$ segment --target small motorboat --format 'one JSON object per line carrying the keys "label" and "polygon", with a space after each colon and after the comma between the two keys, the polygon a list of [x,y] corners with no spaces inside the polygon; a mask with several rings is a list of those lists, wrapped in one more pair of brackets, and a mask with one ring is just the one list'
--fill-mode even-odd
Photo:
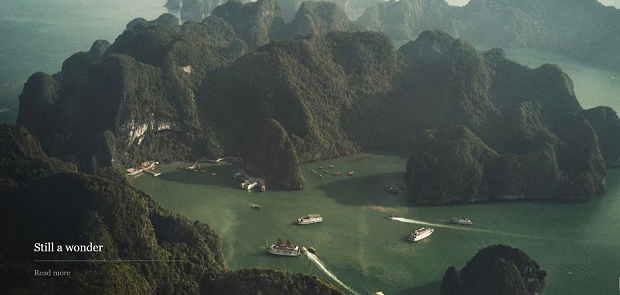
{"label": "small motorboat", "polygon": [[312,253],[315,254],[316,253],[316,249],[313,247],[308,247],[307,250]]}
{"label": "small motorboat", "polygon": [[210,176],[215,176],[218,174],[214,172],[210,174],[212,175]]}
{"label": "small motorboat", "polygon": [[253,202],[252,207],[253,208],[259,210],[261,209],[261,206],[257,204],[254,204]]}

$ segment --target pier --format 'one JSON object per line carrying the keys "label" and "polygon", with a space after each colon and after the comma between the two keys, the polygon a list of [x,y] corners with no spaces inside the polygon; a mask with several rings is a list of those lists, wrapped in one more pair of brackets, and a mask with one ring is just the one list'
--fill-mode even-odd
{"label": "pier", "polygon": [[239,169],[239,172],[235,174],[235,178],[240,180],[241,182],[241,187],[242,189],[246,189],[249,191],[253,189],[254,187],[259,186],[262,192],[266,191],[265,179],[256,177],[254,177],[246,173],[243,169]]}
{"label": "pier", "polygon": [[135,177],[145,173],[153,175],[155,177],[156,177],[162,174],[160,173],[149,170],[154,168],[160,163],[158,162],[152,162],[148,161],[143,163],[142,164],[142,165],[136,168],[131,168],[127,169],[127,173],[126,176],[129,177]]}

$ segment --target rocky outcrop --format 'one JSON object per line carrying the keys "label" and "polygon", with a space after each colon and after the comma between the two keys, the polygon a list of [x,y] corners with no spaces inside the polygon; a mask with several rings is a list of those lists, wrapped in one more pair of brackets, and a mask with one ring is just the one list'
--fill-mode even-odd
{"label": "rocky outcrop", "polygon": [[212,14],[223,19],[231,24],[239,38],[248,44],[252,48],[265,45],[279,36],[284,25],[284,22],[281,8],[277,0],[260,0],[244,4],[235,0],[232,0],[223,5],[217,7],[213,10]]}
{"label": "rocky outcrop", "polygon": [[459,272],[453,267],[448,268],[441,284],[441,295],[492,295],[496,294],[513,295],[536,295],[541,293],[545,284],[546,271],[540,269],[539,265],[521,250],[504,245],[496,245],[481,249]]}
{"label": "rocky outcrop", "polygon": [[388,1],[377,4],[367,9],[364,13],[355,23],[360,27],[367,30],[383,32],[397,40],[415,40],[421,32],[431,29],[443,30],[451,34],[457,33],[458,22],[452,23],[448,20],[454,7],[448,5],[447,1],[441,0],[405,0],[401,1]]}
{"label": "rocky outcrop", "polygon": [[293,189],[303,189],[305,181],[300,169],[300,164],[294,147],[286,131],[280,123],[273,119],[269,118],[258,124],[247,142],[246,150],[243,155],[248,164],[246,168],[252,175],[265,178],[268,186],[282,186]]}
{"label": "rocky outcrop", "polygon": [[599,107],[583,111],[583,116],[584,116],[596,131],[596,132],[601,149],[601,153],[606,162],[608,167],[620,168],[620,120],[619,120],[616,112],[612,109],[608,107]]}
{"label": "rocky outcrop", "polygon": [[573,1],[549,0],[516,1],[494,0],[473,0],[463,7],[450,7],[444,0],[423,1],[419,0],[388,1],[367,9],[357,22],[360,27],[386,33],[396,40],[413,40],[424,30],[437,29],[442,30],[482,47],[510,47],[535,48],[551,51],[594,64],[615,69],[620,69],[620,58],[616,53],[620,36],[611,28],[617,28],[620,23],[620,10],[613,7],[606,7],[596,0]]}
{"label": "rocky outcrop", "polygon": [[166,4],[164,6],[169,9],[172,10],[180,10],[181,6],[181,1],[179,0],[167,0]]}
{"label": "rocky outcrop", "polygon": [[335,31],[343,31],[347,32],[360,31],[348,18],[345,12],[336,4],[329,2],[309,2],[307,1],[302,3],[292,22],[286,25],[286,27],[284,35],[288,36],[297,35],[305,35],[309,34],[318,35],[325,35],[330,32]]}

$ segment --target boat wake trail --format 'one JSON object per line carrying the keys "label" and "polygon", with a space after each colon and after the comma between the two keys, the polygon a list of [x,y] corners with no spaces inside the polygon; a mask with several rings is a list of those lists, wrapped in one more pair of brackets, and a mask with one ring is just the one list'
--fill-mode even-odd
{"label": "boat wake trail", "polygon": [[308,252],[304,254],[306,254],[310,260],[314,262],[324,273],[341,286],[347,290],[351,293],[357,295],[362,295],[338,279],[333,273],[329,271],[320,259],[315,255],[309,252]]}
{"label": "boat wake trail", "polygon": [[531,236],[504,232],[499,231],[487,230],[475,228],[459,226],[454,226],[443,224],[431,223],[418,220],[410,219],[399,217],[392,217],[392,221],[393,220],[405,223],[427,225],[427,226],[447,228],[458,230],[472,231],[491,234],[500,235],[510,236],[519,238],[538,239],[542,239],[549,240],[548,238]]}

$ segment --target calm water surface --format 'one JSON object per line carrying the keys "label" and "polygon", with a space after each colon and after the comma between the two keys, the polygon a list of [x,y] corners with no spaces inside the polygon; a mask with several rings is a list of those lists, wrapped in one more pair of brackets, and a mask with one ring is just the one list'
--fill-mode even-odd
{"label": "calm water surface", "polygon": [[[141,176],[133,181],[136,187],[152,195],[154,199],[175,212],[210,224],[222,237],[225,257],[231,268],[258,267],[275,267],[318,275],[337,284],[304,255],[296,258],[272,256],[265,253],[262,248],[279,238],[290,239],[295,245],[316,247],[319,258],[334,276],[360,294],[370,294],[378,290],[393,294],[437,294],[439,283],[447,267],[453,265],[460,268],[482,247],[499,243],[505,243],[523,249],[548,272],[546,295],[586,294],[611,294],[617,291],[620,272],[620,214],[620,171],[610,171],[609,192],[587,203],[564,203],[526,202],[433,207],[410,207],[403,194],[391,195],[383,190],[382,183],[390,183],[400,188],[406,160],[403,156],[364,154],[356,156],[303,165],[308,186],[302,191],[247,192],[237,188],[238,183],[232,177],[230,164],[206,165],[207,173],[188,172],[169,167],[160,168],[161,177]],[[430,238],[415,244],[405,241],[411,232],[425,223],[437,229]],[[316,212],[324,216],[324,223],[300,227],[294,224],[297,217]],[[339,177],[328,175],[321,179],[306,169],[332,165],[345,174]],[[454,215],[474,219],[475,225],[469,227],[448,225],[445,221]],[[391,221],[385,218],[388,213],[420,224]],[[261,211],[250,208],[251,202],[263,206]],[[345,176],[349,169],[355,170],[355,177]],[[376,183],[366,182],[371,177]]]}

